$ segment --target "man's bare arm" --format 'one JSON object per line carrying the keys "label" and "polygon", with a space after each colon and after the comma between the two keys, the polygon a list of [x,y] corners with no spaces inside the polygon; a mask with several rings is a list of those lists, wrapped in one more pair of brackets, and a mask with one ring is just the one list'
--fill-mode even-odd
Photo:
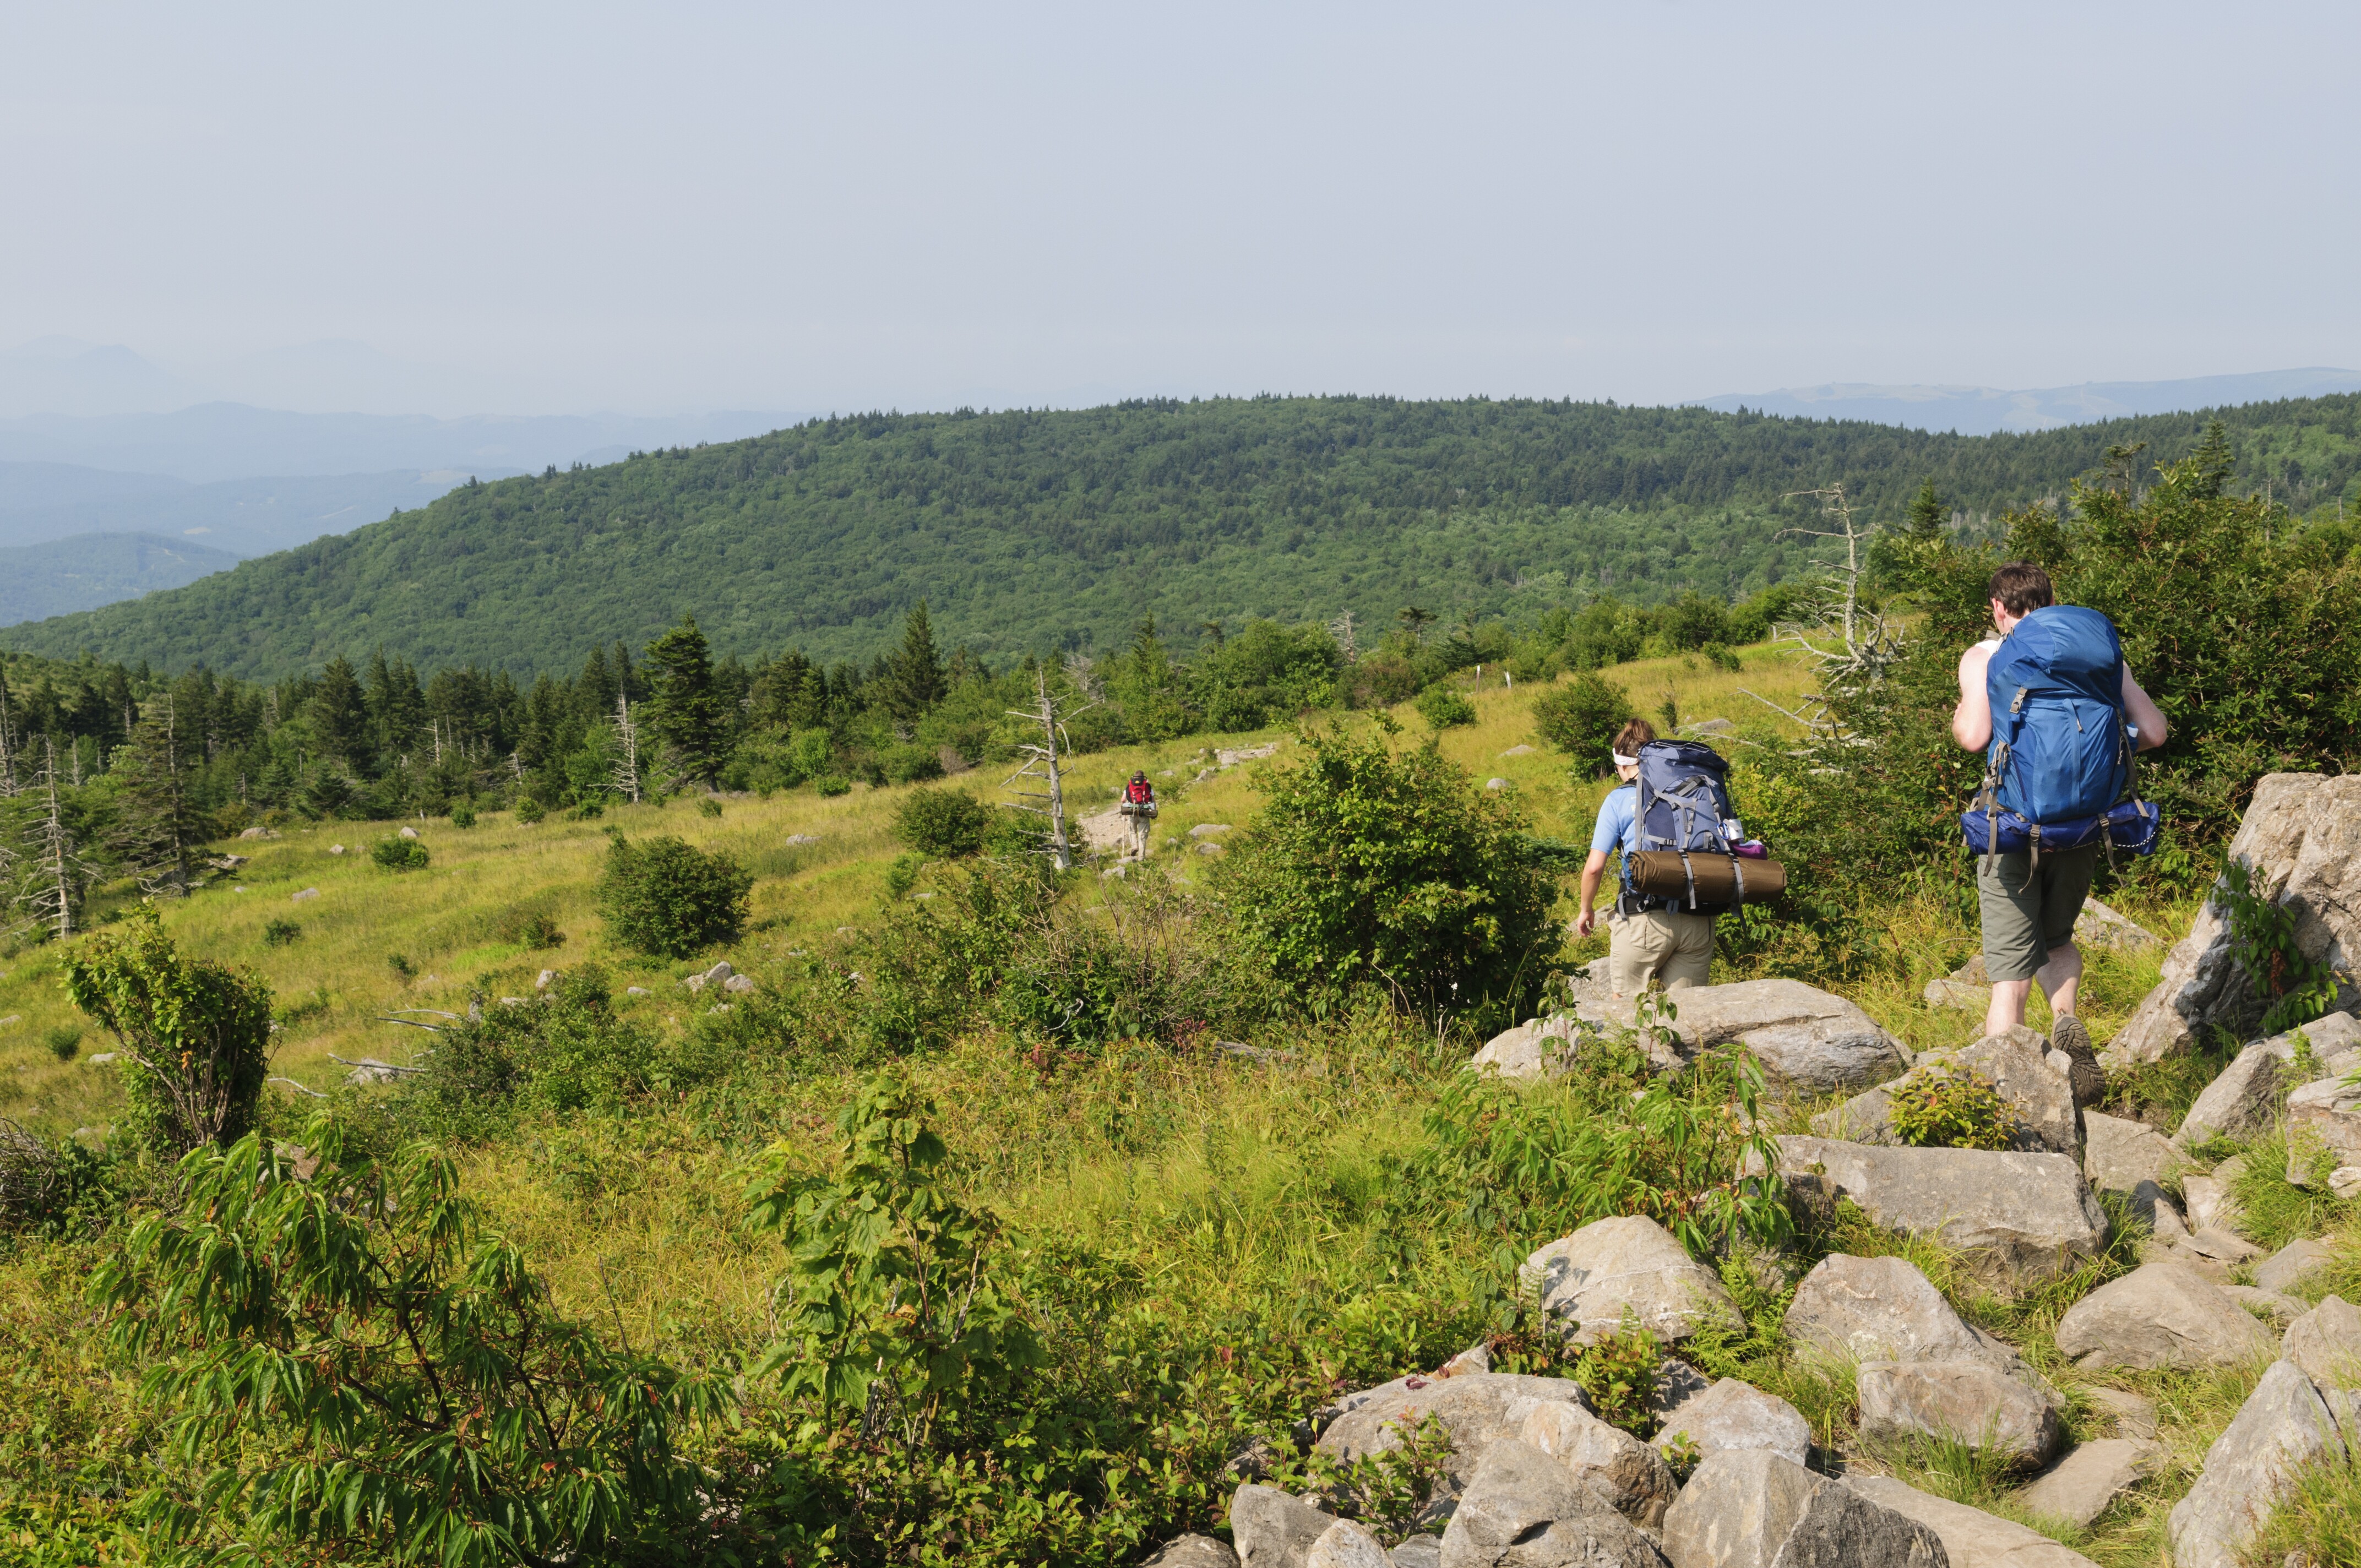
{"label": "man's bare arm", "polygon": [[2138,730],[2137,749],[2145,751],[2163,745],[2169,734],[2169,725],[2161,711],[2136,681],[2127,663],[2122,666],[2122,696],[2125,708],[2131,721]]}
{"label": "man's bare arm", "polygon": [[1952,731],[1956,743],[1968,751],[1981,751],[1990,743],[1993,724],[1985,677],[1992,650],[1980,644],[1969,649],[1962,656],[1958,672],[1961,696],[1952,719]]}

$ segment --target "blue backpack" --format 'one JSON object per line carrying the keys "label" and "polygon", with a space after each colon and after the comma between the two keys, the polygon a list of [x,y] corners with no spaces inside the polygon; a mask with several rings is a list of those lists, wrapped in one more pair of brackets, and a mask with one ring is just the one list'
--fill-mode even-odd
{"label": "blue backpack", "polygon": [[1986,856],[2029,850],[2037,865],[2041,849],[2067,850],[2099,839],[2145,854],[2154,850],[2158,820],[2154,806],[2133,799],[2135,747],[2122,697],[2124,662],[2117,632],[2104,614],[2083,607],[2051,606],[2037,609],[2016,624],[1990,658],[1986,678],[1993,724],[1985,780],[1961,823],[1971,849]]}
{"label": "blue backpack", "polygon": [[[1711,747],[1690,741],[1655,740],[1640,747],[1635,816],[1636,852],[1674,851],[1687,855],[1732,857],[1741,831],[1726,785],[1727,763]],[[1633,855],[1623,856],[1621,908],[1626,914],[1653,909],[1708,914],[1719,913],[1729,905],[1701,901],[1693,881],[1681,897],[1642,893],[1635,884]]]}

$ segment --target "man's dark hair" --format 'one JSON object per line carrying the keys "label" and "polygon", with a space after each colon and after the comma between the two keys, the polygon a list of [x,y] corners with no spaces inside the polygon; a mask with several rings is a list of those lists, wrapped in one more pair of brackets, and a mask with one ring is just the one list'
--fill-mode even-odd
{"label": "man's dark hair", "polygon": [[1990,578],[1987,599],[1997,600],[2012,616],[2024,617],[2036,609],[2055,604],[2054,589],[2048,575],[2042,567],[2031,562],[2015,561],[2004,564]]}

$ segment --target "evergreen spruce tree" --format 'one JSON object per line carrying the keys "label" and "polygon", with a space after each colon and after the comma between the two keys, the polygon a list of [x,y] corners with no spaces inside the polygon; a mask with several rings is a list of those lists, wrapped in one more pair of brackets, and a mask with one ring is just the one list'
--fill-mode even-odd
{"label": "evergreen spruce tree", "polygon": [[369,718],[365,693],[353,666],[340,655],[328,661],[308,707],[313,740],[323,756],[353,773],[367,772],[370,759],[368,740]]}
{"label": "evergreen spruce tree", "polygon": [[727,711],[717,689],[708,644],[692,615],[648,645],[643,657],[643,669],[650,690],[647,701],[647,725],[663,743],[678,775],[710,787],[716,781],[728,750],[730,732]]}
{"label": "evergreen spruce tree", "polygon": [[1930,541],[1942,537],[1948,529],[1950,509],[1937,492],[1930,476],[1924,480],[1907,512],[1907,532],[1914,541]]}
{"label": "evergreen spruce tree", "polygon": [[914,723],[941,701],[946,693],[946,674],[932,634],[928,605],[922,598],[908,613],[903,642],[890,661],[887,676],[887,706],[895,719],[905,724]]}
{"label": "evergreen spruce tree", "polygon": [[2224,495],[2235,466],[2235,455],[2223,421],[2216,419],[2209,422],[2203,437],[2192,455],[2197,469],[2197,484],[2191,493],[2195,499],[2215,499]]}
{"label": "evergreen spruce tree", "polygon": [[172,699],[168,696],[139,721],[111,772],[115,783],[116,818],[105,847],[111,858],[151,893],[184,891],[194,875],[194,850],[206,835],[190,788],[192,762]]}

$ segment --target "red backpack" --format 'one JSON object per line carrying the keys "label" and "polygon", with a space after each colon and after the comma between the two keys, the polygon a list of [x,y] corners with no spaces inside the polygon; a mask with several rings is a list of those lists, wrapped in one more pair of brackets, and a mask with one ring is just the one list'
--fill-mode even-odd
{"label": "red backpack", "polygon": [[1133,780],[1126,785],[1126,797],[1129,803],[1137,805],[1148,804],[1152,799],[1152,787],[1146,780]]}

